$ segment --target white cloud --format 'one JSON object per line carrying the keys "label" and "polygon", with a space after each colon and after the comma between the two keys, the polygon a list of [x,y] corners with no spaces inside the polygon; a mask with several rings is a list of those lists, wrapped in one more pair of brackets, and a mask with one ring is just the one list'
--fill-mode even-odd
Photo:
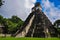
{"label": "white cloud", "polygon": [[26,0],[25,3],[25,7],[28,8],[32,8],[33,7],[35,2],[37,1],[35,0]]}
{"label": "white cloud", "polygon": [[57,7],[54,6],[54,3],[53,3],[48,0],[42,0],[42,6],[44,9],[45,14],[46,14],[52,23],[53,23],[57,20],[60,19],[60,8],[59,10],[60,5]]}
{"label": "white cloud", "polygon": [[0,15],[3,15],[5,17],[11,17],[12,15],[16,15],[22,19],[23,20],[25,20],[31,11],[31,8],[35,5],[33,4],[37,1],[35,0],[3,0],[5,1],[4,5],[0,8]]}

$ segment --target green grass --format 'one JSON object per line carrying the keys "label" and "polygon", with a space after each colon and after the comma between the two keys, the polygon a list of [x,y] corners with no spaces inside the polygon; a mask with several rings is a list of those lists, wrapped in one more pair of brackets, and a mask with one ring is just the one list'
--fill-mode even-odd
{"label": "green grass", "polygon": [[60,38],[32,38],[28,37],[20,38],[8,37],[4,38],[0,37],[0,40],[60,40]]}

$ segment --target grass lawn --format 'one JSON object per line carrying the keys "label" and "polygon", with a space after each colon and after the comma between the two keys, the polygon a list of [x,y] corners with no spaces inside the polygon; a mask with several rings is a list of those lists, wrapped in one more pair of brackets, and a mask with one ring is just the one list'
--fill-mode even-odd
{"label": "grass lawn", "polygon": [[0,40],[60,40],[60,38],[32,38],[28,37],[20,38],[8,37],[4,38],[0,37]]}

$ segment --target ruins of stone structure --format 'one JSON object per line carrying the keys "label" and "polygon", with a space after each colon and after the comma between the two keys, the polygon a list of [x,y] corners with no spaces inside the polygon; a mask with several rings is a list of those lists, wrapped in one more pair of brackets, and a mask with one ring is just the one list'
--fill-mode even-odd
{"label": "ruins of stone structure", "polygon": [[33,8],[32,7],[32,11],[25,21],[23,25],[14,35],[17,37],[56,37],[58,32],[57,31],[52,25],[52,24],[48,18],[44,13],[43,11],[42,13],[42,6],[41,8],[40,3],[37,2]]}

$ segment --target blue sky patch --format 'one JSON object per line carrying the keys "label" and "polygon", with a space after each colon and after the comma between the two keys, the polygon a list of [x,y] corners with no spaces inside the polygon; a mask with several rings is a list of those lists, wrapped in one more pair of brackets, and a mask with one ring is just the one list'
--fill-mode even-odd
{"label": "blue sky patch", "polygon": [[54,3],[55,7],[58,7],[60,4],[60,0],[49,0],[49,1]]}

